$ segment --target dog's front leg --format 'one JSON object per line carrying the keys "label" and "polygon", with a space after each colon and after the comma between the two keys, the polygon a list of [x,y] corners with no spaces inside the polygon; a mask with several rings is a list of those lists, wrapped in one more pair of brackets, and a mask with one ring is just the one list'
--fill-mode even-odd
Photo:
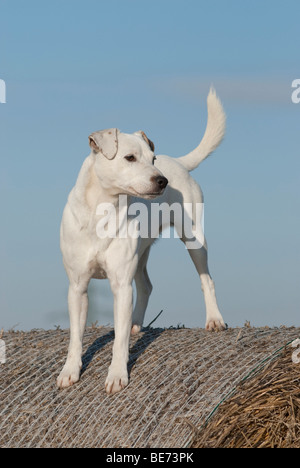
{"label": "dog's front leg", "polygon": [[106,392],[109,394],[113,394],[118,392],[128,385],[128,374],[127,365],[129,353],[129,343],[132,321],[133,293],[132,286],[131,284],[119,285],[111,283],[114,296],[114,319],[115,339],[113,349],[113,355],[107,378],[105,384]]}
{"label": "dog's front leg", "polygon": [[67,359],[65,364],[57,380],[58,387],[63,388],[69,387],[78,381],[80,376],[80,372],[82,365],[81,357],[82,355],[82,340],[87,318],[88,306],[87,285],[83,287],[74,284],[70,284],[69,288],[68,299],[70,322],[70,341]]}

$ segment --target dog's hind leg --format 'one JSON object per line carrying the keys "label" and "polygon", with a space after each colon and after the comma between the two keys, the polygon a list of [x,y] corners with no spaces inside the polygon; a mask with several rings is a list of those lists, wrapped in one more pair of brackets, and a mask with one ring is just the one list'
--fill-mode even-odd
{"label": "dog's hind leg", "polygon": [[69,387],[78,381],[80,376],[80,371],[82,366],[82,362],[81,358],[82,354],[82,340],[85,328],[88,310],[88,306],[87,283],[83,286],[78,286],[77,284],[71,283],[69,287],[68,300],[70,319],[70,341],[67,359],[65,364],[57,380],[58,387],[63,388]]}
{"label": "dog's hind leg", "polygon": [[141,329],[143,324],[145,313],[148,303],[150,295],[152,291],[152,286],[147,270],[147,263],[150,251],[150,247],[148,247],[140,259],[135,277],[136,290],[137,294],[135,307],[133,312],[132,327],[131,333],[134,334],[138,333]]}
{"label": "dog's hind leg", "polygon": [[202,248],[193,249],[189,249],[188,251],[193,262],[200,277],[206,308],[206,330],[210,331],[217,330],[222,330],[226,329],[226,325],[219,310],[216,297],[214,283],[210,275],[208,267],[207,256],[207,248],[205,244]]}
{"label": "dog's hind leg", "polygon": [[206,311],[206,329],[210,331],[215,330],[224,330],[226,326],[224,322],[217,303],[214,284],[209,272],[207,257],[207,246],[204,234],[203,223],[203,211],[204,207],[202,191],[198,184],[191,178],[189,180],[189,187],[183,192],[182,199],[184,217],[182,219],[179,217],[174,219],[177,233],[180,238],[185,244],[187,249],[199,275],[204,296]]}

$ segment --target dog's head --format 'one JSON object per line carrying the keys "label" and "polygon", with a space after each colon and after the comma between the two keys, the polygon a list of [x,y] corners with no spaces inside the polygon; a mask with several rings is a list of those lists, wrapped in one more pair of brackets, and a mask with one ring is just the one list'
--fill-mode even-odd
{"label": "dog's head", "polygon": [[140,131],[130,134],[121,133],[118,129],[114,128],[92,133],[89,137],[89,142],[95,162],[94,167],[102,186],[112,193],[117,194],[126,194],[148,199],[155,198],[163,193],[168,181],[159,170],[155,166],[154,144],[147,137],[144,132]]}

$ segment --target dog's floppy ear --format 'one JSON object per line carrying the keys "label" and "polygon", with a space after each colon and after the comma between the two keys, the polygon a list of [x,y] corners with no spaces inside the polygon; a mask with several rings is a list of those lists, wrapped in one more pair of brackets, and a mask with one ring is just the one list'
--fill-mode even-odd
{"label": "dog's floppy ear", "polygon": [[152,152],[153,151],[154,153],[155,149],[155,146],[153,142],[148,138],[144,132],[140,130],[140,131],[137,132],[138,134],[142,136],[142,137],[146,142],[149,146]]}
{"label": "dog's floppy ear", "polygon": [[108,129],[92,133],[89,137],[89,145],[96,153],[101,152],[105,157],[109,159],[113,159],[116,155],[118,150],[118,138],[119,130],[116,128]]}

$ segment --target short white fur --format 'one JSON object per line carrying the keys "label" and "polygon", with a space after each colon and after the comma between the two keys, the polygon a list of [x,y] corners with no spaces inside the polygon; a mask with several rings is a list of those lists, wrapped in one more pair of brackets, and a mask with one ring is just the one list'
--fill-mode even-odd
{"label": "short white fur", "polygon": [[[147,238],[109,238],[101,239],[97,236],[96,227],[100,217],[96,215],[98,205],[105,202],[112,203],[117,211],[119,194],[128,194],[129,203],[137,198],[147,204],[154,200],[161,203],[203,203],[202,191],[189,173],[199,165],[221,142],[225,132],[225,116],[221,103],[212,88],[207,98],[208,118],[205,133],[199,146],[190,153],[180,158],[173,158],[165,155],[157,156],[155,162],[153,148],[144,133],[125,134],[116,129],[111,129],[91,134],[89,140],[92,151],[83,164],[74,187],[71,192],[64,210],[61,226],[60,239],[64,265],[69,279],[68,303],[70,319],[70,342],[66,362],[57,380],[57,385],[61,388],[69,387],[79,380],[82,363],[82,340],[86,324],[88,308],[88,285],[91,278],[109,278],[114,300],[114,322],[115,336],[112,359],[105,385],[107,394],[114,394],[128,385],[128,371],[129,343],[130,333],[136,333],[141,330],[152,287],[147,271],[147,262],[151,246],[155,239]],[[216,298],[214,284],[208,270],[207,257],[207,243],[201,248],[188,251],[200,277],[206,306],[206,329],[210,331],[216,329],[221,330],[226,327],[219,309]],[[135,306],[133,304],[133,280],[136,284],[137,294]],[[163,187],[162,178],[168,178],[168,185]],[[135,161],[129,162],[125,157],[132,155]]]}

